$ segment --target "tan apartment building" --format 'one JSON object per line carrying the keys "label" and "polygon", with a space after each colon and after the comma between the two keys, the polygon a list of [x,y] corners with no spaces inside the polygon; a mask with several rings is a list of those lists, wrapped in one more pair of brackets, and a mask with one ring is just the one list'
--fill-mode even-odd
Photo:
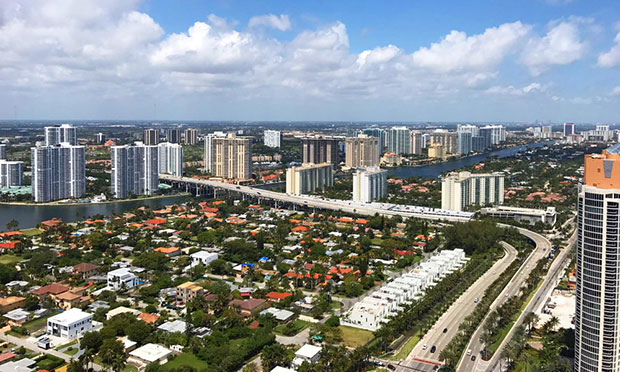
{"label": "tan apartment building", "polygon": [[249,138],[245,137],[238,137],[233,134],[229,134],[225,137],[221,138],[212,138],[214,154],[213,172],[214,176],[228,179],[243,180],[247,180],[251,178],[252,169],[251,154],[251,142]]}

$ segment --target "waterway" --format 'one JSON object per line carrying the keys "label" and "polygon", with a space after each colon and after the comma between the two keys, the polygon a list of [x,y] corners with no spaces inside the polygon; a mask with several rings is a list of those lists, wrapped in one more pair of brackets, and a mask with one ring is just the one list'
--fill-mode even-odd
{"label": "waterway", "polygon": [[388,168],[388,174],[394,176],[402,178],[415,177],[438,179],[442,173],[453,171],[477,164],[491,157],[504,158],[514,156],[529,149],[538,148],[553,144],[553,141],[534,143],[489,152],[461,158],[441,163],[422,166],[404,166],[392,168]]}
{"label": "waterway", "polygon": [[91,216],[100,214],[105,216],[109,216],[115,214],[119,214],[144,206],[156,209],[172,204],[177,204],[186,201],[189,196],[185,195],[183,196],[173,196],[162,198],[135,200],[128,201],[93,204],[87,203],[81,204],[59,205],[12,205],[4,204],[0,205],[0,230],[4,230],[7,223],[14,219],[19,222],[19,229],[34,227],[42,221],[54,218],[59,218],[66,222],[74,222],[84,220]]}

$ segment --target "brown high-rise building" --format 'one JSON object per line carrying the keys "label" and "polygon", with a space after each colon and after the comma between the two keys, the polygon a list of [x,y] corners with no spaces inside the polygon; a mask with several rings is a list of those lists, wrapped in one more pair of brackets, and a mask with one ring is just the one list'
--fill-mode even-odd
{"label": "brown high-rise building", "polygon": [[144,134],[143,143],[146,145],[155,145],[159,144],[159,131],[155,129],[146,129],[144,130]]}
{"label": "brown high-rise building", "polygon": [[251,152],[251,142],[249,138],[245,137],[237,137],[233,134],[229,134],[223,138],[216,137],[212,139],[213,143],[213,150],[214,156],[212,173],[216,176],[228,179],[243,180],[247,180],[251,178],[252,169]]}
{"label": "brown high-rise building", "polygon": [[620,144],[616,144],[600,154],[585,155],[583,184],[579,186],[577,210],[576,275],[575,338],[575,356],[574,371],[580,372],[593,371],[620,371],[620,331],[618,325],[620,312]]}
{"label": "brown high-rise building", "polygon": [[197,142],[197,130],[192,128],[189,128],[184,131],[184,144],[187,145],[195,145]]}
{"label": "brown high-rise building", "polygon": [[331,163],[334,166],[338,166],[339,162],[338,149],[338,139],[329,137],[316,136],[318,137],[308,137],[302,138],[302,157],[303,163],[319,164],[327,162]]}
{"label": "brown high-rise building", "polygon": [[362,135],[345,139],[345,166],[348,168],[361,168],[378,167],[380,163],[380,155],[379,138],[365,135]]}

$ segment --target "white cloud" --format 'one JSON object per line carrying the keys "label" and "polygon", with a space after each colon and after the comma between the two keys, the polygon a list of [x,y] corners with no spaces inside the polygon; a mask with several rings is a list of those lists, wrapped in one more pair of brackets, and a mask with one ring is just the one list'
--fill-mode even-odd
{"label": "white cloud", "polygon": [[494,86],[487,89],[485,93],[493,95],[502,95],[523,96],[534,93],[538,92],[542,92],[546,91],[546,87],[543,86],[539,83],[535,82],[521,88],[517,88],[511,85],[509,86]]}
{"label": "white cloud", "polygon": [[534,37],[530,39],[525,47],[521,56],[521,62],[528,67],[531,73],[536,76],[547,70],[554,65],[566,65],[581,59],[585,54],[587,47],[587,43],[581,40],[577,22],[561,22],[551,28],[544,37]]}
{"label": "white cloud", "polygon": [[488,28],[481,34],[469,36],[464,32],[452,31],[438,43],[433,43],[429,48],[424,47],[413,53],[411,57],[414,66],[440,72],[448,72],[475,69],[482,69],[493,68],[500,64],[505,56],[513,52],[516,46],[531,31],[531,26],[517,22],[504,24],[498,27]]}
{"label": "white cloud", "polygon": [[252,28],[260,26],[265,26],[280,30],[281,31],[286,31],[291,28],[291,24],[290,20],[288,16],[283,14],[279,16],[272,14],[257,16],[251,18],[248,24],[248,27]]}
{"label": "white cloud", "polygon": [[615,96],[620,96],[620,86],[615,86],[617,87],[614,87],[610,93],[610,95]]}
{"label": "white cloud", "polygon": [[618,32],[614,38],[615,43],[608,52],[601,53],[598,57],[598,65],[602,67],[608,67],[606,68],[616,67],[620,67],[620,32]]}

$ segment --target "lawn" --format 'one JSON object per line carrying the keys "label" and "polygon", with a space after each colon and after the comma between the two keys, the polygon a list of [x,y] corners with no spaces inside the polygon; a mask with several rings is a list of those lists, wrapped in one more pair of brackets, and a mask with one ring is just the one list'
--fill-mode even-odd
{"label": "lawn", "polygon": [[11,254],[5,254],[0,256],[0,264],[8,265],[12,266],[16,264],[17,263],[22,261],[22,258],[16,256]]}
{"label": "lawn", "polygon": [[37,228],[28,228],[30,229],[21,230],[21,231],[26,237],[30,237],[42,234],[43,232],[43,231]]}
{"label": "lawn", "polygon": [[190,353],[183,353],[178,355],[168,362],[162,366],[163,371],[166,372],[171,370],[175,370],[183,366],[189,366],[194,368],[194,370],[200,370],[205,367],[206,367],[207,363],[199,359],[194,354]]}
{"label": "lawn", "polygon": [[344,344],[348,347],[355,348],[364,345],[370,341],[374,337],[373,332],[356,328],[345,326],[338,326],[342,331],[343,338]]}
{"label": "lawn", "polygon": [[[296,331],[291,335],[295,335],[297,334],[310,325],[310,323],[302,320],[297,319],[293,321],[292,320],[293,328]],[[275,332],[281,335],[284,335],[286,324],[278,324],[274,329]]]}
{"label": "lawn", "polygon": [[61,345],[55,348],[56,351],[58,351],[64,348],[77,344],[78,341],[77,340],[73,340],[68,343]]}
{"label": "lawn", "polygon": [[23,325],[30,333],[31,334],[45,327],[46,327],[48,318],[57,314],[54,313],[50,314],[50,315],[38,318],[28,322]]}
{"label": "lawn", "polygon": [[72,356],[78,353],[79,349],[80,351],[79,347],[74,347],[64,351],[64,355],[65,354]]}
{"label": "lawn", "polygon": [[422,334],[418,331],[407,340],[396,354],[387,358],[391,360],[402,360],[406,359],[416,345],[417,345],[421,338]]}

